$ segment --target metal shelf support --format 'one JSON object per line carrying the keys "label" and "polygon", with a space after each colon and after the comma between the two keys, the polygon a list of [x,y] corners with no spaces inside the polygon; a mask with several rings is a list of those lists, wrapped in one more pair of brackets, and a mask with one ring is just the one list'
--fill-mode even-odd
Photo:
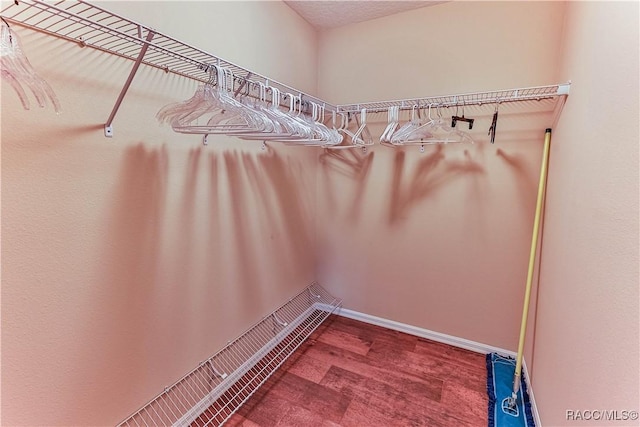
{"label": "metal shelf support", "polygon": [[[118,97],[109,117],[106,122],[104,128],[105,137],[113,137],[113,132],[112,123],[129,88],[147,51],[149,45],[155,34],[153,31],[148,31],[148,34],[129,75]],[[142,33],[142,28],[140,25],[138,29],[140,36]]]}

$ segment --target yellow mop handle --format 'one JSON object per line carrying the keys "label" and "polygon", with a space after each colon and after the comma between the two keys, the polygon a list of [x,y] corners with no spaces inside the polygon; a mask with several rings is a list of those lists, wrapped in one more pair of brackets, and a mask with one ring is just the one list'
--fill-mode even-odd
{"label": "yellow mop handle", "polygon": [[539,182],[534,223],[526,285],[520,332],[518,349],[513,388],[514,394],[519,390],[526,331],[531,291],[539,231],[539,228],[542,211],[543,197],[546,183],[551,135],[551,129],[546,129],[541,169]]}

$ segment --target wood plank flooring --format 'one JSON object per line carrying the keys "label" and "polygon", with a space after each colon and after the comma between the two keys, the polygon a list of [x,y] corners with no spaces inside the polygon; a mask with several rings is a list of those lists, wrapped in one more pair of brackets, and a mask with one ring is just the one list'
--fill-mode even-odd
{"label": "wood plank flooring", "polygon": [[296,352],[241,408],[226,424],[233,427],[330,426],[356,427],[417,426],[448,427],[483,427],[487,425],[486,365],[484,355],[338,316],[332,316]]}

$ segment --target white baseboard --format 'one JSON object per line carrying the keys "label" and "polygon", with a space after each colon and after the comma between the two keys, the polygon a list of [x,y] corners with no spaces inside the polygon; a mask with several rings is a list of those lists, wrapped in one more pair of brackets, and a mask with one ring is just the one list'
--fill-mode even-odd
{"label": "white baseboard", "polygon": [[484,354],[494,352],[507,356],[515,357],[516,353],[512,351],[497,347],[433,331],[418,327],[371,315],[344,308],[340,308],[336,312],[337,315],[398,331],[461,348]]}
{"label": "white baseboard", "polygon": [[[450,335],[437,332],[383,318],[343,308],[339,308],[335,314],[348,318],[383,327],[434,341],[443,343],[476,352],[485,354],[493,352],[514,358],[517,356],[516,352]],[[523,370],[531,403],[533,417],[537,427],[542,427],[534,396],[526,363],[523,358]]]}

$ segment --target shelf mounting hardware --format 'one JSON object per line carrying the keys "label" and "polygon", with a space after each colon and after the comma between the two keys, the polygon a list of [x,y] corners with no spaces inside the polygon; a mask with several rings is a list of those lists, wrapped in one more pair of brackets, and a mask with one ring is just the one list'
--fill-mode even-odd
{"label": "shelf mounting hardware", "polygon": [[[109,117],[106,122],[104,128],[105,137],[113,137],[113,132],[112,123],[129,88],[146,53],[150,43],[155,34],[153,31],[149,31],[130,73],[118,97]],[[138,25],[138,33],[141,39],[142,33],[142,27]]]}

